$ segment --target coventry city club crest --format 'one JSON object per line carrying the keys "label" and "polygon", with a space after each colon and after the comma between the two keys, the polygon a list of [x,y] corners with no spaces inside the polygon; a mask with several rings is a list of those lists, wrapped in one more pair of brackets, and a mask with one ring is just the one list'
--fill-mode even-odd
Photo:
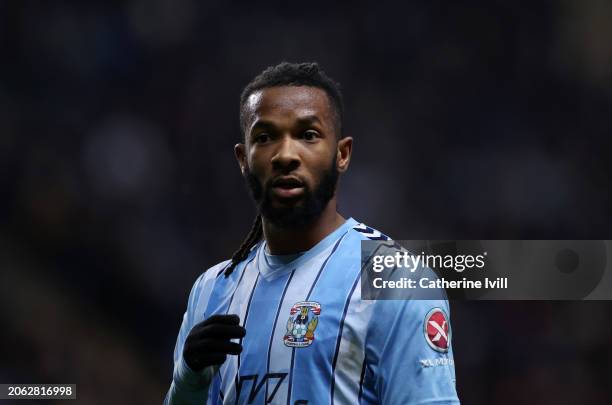
{"label": "coventry city club crest", "polygon": [[318,324],[318,317],[321,311],[321,307],[318,302],[310,301],[303,301],[294,304],[290,311],[290,316],[287,322],[287,331],[283,339],[286,346],[301,348],[310,346],[315,338],[314,332]]}

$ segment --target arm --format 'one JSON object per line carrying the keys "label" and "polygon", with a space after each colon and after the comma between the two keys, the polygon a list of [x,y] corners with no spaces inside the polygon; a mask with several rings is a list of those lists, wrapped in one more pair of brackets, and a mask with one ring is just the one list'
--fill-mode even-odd
{"label": "arm", "polygon": [[373,374],[375,389],[380,403],[401,404],[458,404],[459,400],[456,391],[448,301],[442,300],[396,300],[380,301],[376,303],[375,318],[372,323],[366,348]]}
{"label": "arm", "polygon": [[238,355],[242,349],[241,345],[230,340],[243,338],[246,332],[240,325],[240,318],[236,315],[224,315],[216,314],[202,320],[206,315],[205,310],[215,283],[217,271],[228,262],[223,262],[205,272],[194,284],[189,297],[187,309],[184,315],[174,352],[174,370],[172,383],[163,404],[177,405],[202,404],[206,402],[211,383],[220,366],[226,359],[228,355]]}
{"label": "arm", "polygon": [[214,371],[211,367],[203,369],[199,374],[188,367],[183,357],[183,353],[185,341],[193,325],[194,313],[199,294],[201,290],[200,285],[205,273],[197,279],[190,293],[187,309],[184,315],[177,339],[174,351],[174,367],[172,383],[164,401],[164,405],[178,405],[201,404],[205,403],[207,398],[207,392],[214,375]]}

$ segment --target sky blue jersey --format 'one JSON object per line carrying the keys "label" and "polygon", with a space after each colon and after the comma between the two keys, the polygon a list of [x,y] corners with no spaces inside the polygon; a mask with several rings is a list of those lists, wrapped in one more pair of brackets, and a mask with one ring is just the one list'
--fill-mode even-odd
{"label": "sky blue jersey", "polygon": [[[231,262],[225,261],[209,269],[198,278],[193,286],[175,347],[173,380],[164,403],[172,405],[185,404],[262,404],[266,403],[294,405],[355,404],[459,404],[456,390],[448,302],[444,300],[361,300],[360,276],[361,256],[361,241],[367,239],[387,240],[387,236],[351,218],[308,251],[284,261],[266,254],[266,241],[259,242],[227,278],[222,274]],[[242,340],[243,350],[239,356],[229,356],[221,367],[208,367],[197,373],[188,368],[182,356],[184,342],[192,327],[214,314],[238,314],[247,332]]]}

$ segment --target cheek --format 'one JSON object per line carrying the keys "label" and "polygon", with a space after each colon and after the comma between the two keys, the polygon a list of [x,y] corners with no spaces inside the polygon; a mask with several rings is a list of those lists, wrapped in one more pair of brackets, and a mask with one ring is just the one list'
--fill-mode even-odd
{"label": "cheek", "polygon": [[261,152],[251,151],[248,156],[247,162],[249,166],[250,171],[254,174],[259,178],[267,174],[270,165],[266,163],[267,161],[265,156]]}
{"label": "cheek", "polygon": [[325,151],[314,156],[310,161],[310,171],[315,179],[316,181],[320,180],[324,173],[328,172],[331,168],[332,164],[336,165],[336,154],[330,155],[329,151]]}

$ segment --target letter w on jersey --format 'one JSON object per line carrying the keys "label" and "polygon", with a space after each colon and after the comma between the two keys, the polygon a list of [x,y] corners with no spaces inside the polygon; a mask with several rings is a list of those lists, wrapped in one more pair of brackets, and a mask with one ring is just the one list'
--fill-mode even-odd
{"label": "letter w on jersey", "polygon": [[264,375],[262,379],[258,383],[258,379],[259,375],[256,374],[252,375],[241,375],[239,381],[237,389],[237,397],[240,398],[242,391],[243,384],[248,381],[252,380],[251,389],[248,398],[247,403],[252,403],[261,389],[263,387],[267,380],[278,379],[277,383],[267,399],[266,398],[266,403],[270,403],[273,399],[283,380],[284,380],[288,373],[269,373]]}

